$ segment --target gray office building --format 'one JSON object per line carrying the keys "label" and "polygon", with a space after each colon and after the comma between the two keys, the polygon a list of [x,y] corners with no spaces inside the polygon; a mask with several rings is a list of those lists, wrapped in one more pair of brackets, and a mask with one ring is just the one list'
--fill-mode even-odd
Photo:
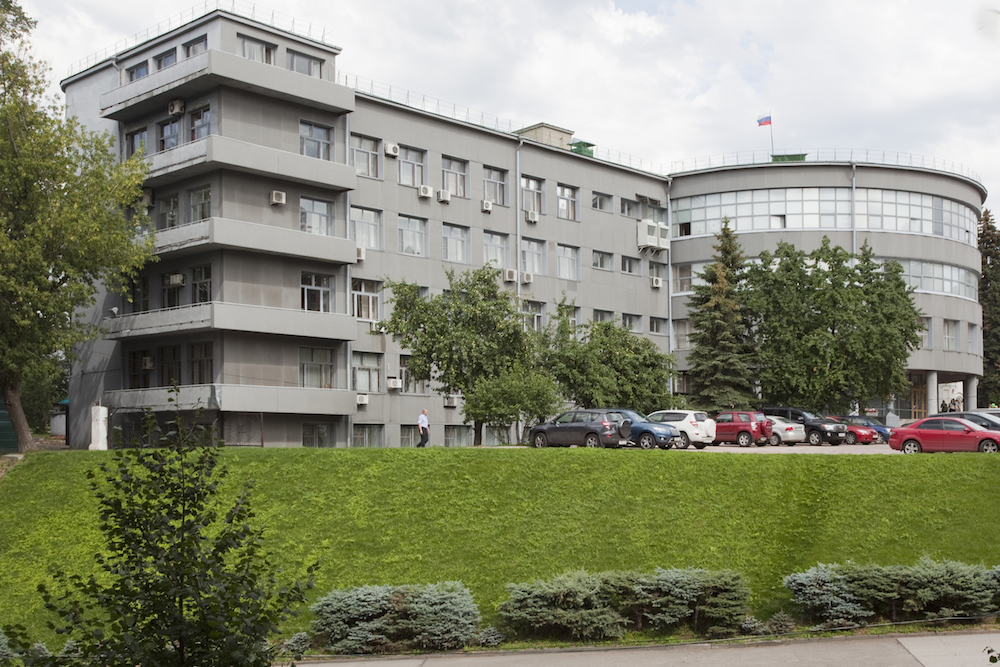
{"label": "gray office building", "polygon": [[144,147],[151,165],[144,195],[155,232],[157,260],[144,270],[127,296],[105,292],[87,316],[107,333],[82,347],[72,376],[68,439],[75,448],[91,443],[91,405],[107,406],[112,426],[136,427],[143,408],[168,410],[171,385],[179,385],[175,400],[184,411],[201,407],[229,445],[410,447],[417,442],[416,417],[428,408],[434,442],[455,447],[472,444],[471,428],[461,420],[461,397],[443,396],[407,374],[407,351],[373,325],[388,314],[384,279],[407,279],[437,294],[447,286],[446,273],[494,263],[506,287],[522,296],[527,326],[542,327],[563,296],[573,303],[576,322],[615,320],[677,355],[681,374],[675,390],[686,391],[687,298],[725,217],[731,220],[749,257],[786,240],[808,252],[825,236],[849,250],[868,242],[879,258],[900,260],[930,327],[922,347],[909,359],[913,393],[881,408],[916,417],[937,403],[937,384],[962,380],[967,404],[972,406],[982,365],[976,225],[987,192],[974,173],[951,163],[896,154],[838,151],[792,156],[731,155],[658,169],[575,140],[572,131],[545,123],[524,127],[342,75],[335,67],[338,51],[316,27],[256,20],[231,10],[211,9],[168,29],[136,39],[128,48],[84,60],[62,84],[70,112],[91,129],[116,135],[123,158]]}

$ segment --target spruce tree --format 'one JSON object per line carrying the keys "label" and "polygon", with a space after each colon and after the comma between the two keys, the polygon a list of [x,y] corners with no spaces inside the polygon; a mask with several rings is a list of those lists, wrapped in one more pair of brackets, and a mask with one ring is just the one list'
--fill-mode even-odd
{"label": "spruce tree", "polygon": [[712,413],[728,409],[748,409],[756,402],[754,356],[749,334],[741,286],[746,263],[741,247],[729,225],[728,220],[724,220],[722,230],[716,237],[718,242],[713,260],[699,276],[703,283],[693,286],[694,295],[688,299],[692,349],[688,356],[691,381],[691,403]]}
{"label": "spruce tree", "polygon": [[979,299],[982,310],[983,324],[982,328],[983,342],[983,375],[978,392],[980,407],[996,402],[1000,402],[1000,234],[989,210],[985,209],[979,225],[978,245],[981,254],[982,268],[982,276],[979,283]]}

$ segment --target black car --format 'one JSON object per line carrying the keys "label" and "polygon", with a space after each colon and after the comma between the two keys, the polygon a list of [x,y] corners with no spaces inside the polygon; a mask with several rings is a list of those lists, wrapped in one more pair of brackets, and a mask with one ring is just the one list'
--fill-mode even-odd
{"label": "black car", "polygon": [[835,446],[840,445],[846,438],[848,429],[846,425],[801,409],[785,407],[763,407],[760,411],[767,415],[777,416],[801,423],[805,426],[806,434],[806,442],[811,445],[817,446],[825,442]]}
{"label": "black car", "polygon": [[631,423],[620,412],[595,409],[578,409],[563,413],[550,421],[532,428],[529,435],[530,442],[535,447],[559,446],[616,447],[629,444],[631,433]]}

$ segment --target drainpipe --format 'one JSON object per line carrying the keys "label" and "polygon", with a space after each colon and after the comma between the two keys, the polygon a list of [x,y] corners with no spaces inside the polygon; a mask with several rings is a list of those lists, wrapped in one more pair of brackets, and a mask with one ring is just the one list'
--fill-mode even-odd
{"label": "drainpipe", "polygon": [[514,186],[516,194],[515,199],[515,264],[517,273],[516,288],[516,294],[520,303],[521,295],[521,272],[522,268],[521,264],[520,247],[521,240],[522,194],[520,186],[521,173],[520,160],[520,154],[523,143],[523,137],[519,136],[515,159],[515,179]]}
{"label": "drainpipe", "polygon": [[853,267],[856,263],[854,256],[857,252],[857,245],[856,210],[856,170],[857,162],[850,162],[852,170],[851,181],[851,201],[852,205],[851,214],[852,246],[852,258],[851,263]]}
{"label": "drainpipe", "polygon": [[[667,286],[667,303],[668,353],[672,354],[674,350],[674,340],[672,314],[672,256],[673,252],[672,245],[672,213],[670,189],[672,185],[672,177],[668,176],[666,182],[666,199],[667,223],[671,247],[667,251],[667,274],[665,278]],[[672,385],[669,392],[672,396]]]}

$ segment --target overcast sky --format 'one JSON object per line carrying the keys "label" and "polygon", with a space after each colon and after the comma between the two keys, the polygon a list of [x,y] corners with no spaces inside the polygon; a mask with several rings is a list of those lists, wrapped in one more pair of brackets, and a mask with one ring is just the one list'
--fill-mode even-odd
{"label": "overcast sky", "polygon": [[[770,148],[770,133],[755,122],[762,113],[772,113],[775,149],[855,148],[905,152],[953,160],[977,172],[986,186],[1000,196],[1000,26],[1000,0],[991,5],[965,0],[836,0],[758,0],[742,2],[611,0],[338,0],[271,0],[257,6],[326,28],[343,51],[337,62],[340,70],[528,125],[543,121],[574,130],[578,139],[667,165],[679,159]],[[187,3],[122,3],[118,0],[22,0],[24,9],[39,22],[33,38],[36,55],[50,63],[54,80],[63,78],[71,64],[190,9]]]}

